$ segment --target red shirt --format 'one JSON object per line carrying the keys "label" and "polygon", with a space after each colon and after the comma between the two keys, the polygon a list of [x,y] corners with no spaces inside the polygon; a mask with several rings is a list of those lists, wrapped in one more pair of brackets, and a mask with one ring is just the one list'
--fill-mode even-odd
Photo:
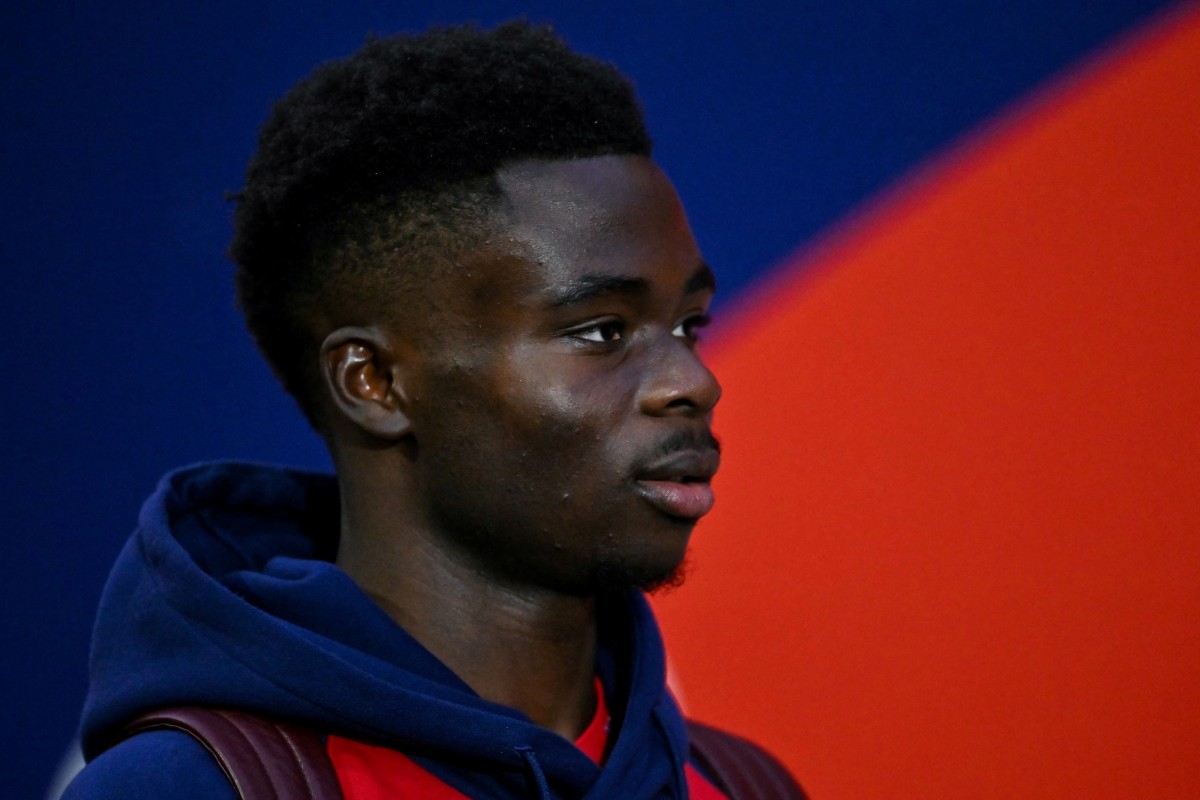
{"label": "red shirt", "polygon": [[[421,798],[427,800],[468,800],[467,796],[445,783],[400,752],[332,735],[327,738],[327,748],[346,800],[397,800],[401,798]],[[598,764],[602,763],[608,740],[608,731],[611,718],[606,706],[602,686],[597,679],[597,709],[592,721],[575,741],[576,746]],[[706,780],[690,764],[685,767],[689,796],[692,800],[726,800],[725,796]]]}

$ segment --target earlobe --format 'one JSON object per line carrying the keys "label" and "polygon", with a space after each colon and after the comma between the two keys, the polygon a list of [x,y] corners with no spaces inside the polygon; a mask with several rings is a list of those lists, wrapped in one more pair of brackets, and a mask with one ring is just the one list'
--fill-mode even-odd
{"label": "earlobe", "polygon": [[334,406],[347,419],[366,432],[381,439],[398,440],[411,433],[407,398],[403,384],[403,369],[392,344],[384,333],[374,328],[345,327],[336,330],[326,337],[321,347],[322,375]]}

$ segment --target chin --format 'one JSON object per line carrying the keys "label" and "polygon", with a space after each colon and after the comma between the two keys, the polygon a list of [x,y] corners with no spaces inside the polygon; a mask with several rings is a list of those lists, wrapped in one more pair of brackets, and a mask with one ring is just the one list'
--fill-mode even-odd
{"label": "chin", "polygon": [[592,594],[618,590],[637,589],[647,593],[670,591],[684,584],[690,564],[683,555],[670,561],[655,564],[647,563],[609,563],[597,565],[591,576]]}
{"label": "chin", "polygon": [[691,565],[689,560],[685,559],[677,564],[669,574],[655,581],[640,584],[638,588],[647,594],[667,594],[681,587],[686,581]]}

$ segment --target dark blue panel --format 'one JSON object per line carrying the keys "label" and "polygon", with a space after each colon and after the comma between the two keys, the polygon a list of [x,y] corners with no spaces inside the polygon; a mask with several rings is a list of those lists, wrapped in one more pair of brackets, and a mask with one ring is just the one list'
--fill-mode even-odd
{"label": "dark blue panel", "polygon": [[271,100],[318,61],[351,51],[368,30],[383,32],[469,18],[489,24],[522,11],[537,20],[554,20],[574,46],[617,62],[639,85],[665,165],[678,183],[702,243],[729,294],[864,199],[1014,99],[1166,4],[1141,0],[1060,0],[749,3],[658,2],[559,3],[451,2],[318,2],[90,3],[10,3],[0,34],[0,164],[7,201],[0,234],[1,308],[8,332],[2,350],[5,467],[2,494],[9,541],[0,586],[5,614],[0,636],[0,670],[6,714],[0,747],[0,796],[35,798],[72,727],[82,695],[87,630],[104,573],[159,472],[182,461],[229,456],[323,464],[323,451],[257,360],[233,308],[224,250],[229,228],[224,192],[237,188],[257,127]]}

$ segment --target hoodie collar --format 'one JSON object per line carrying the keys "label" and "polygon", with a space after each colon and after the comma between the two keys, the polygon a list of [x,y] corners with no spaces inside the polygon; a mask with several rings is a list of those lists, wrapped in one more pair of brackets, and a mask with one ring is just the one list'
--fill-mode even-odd
{"label": "hoodie collar", "polygon": [[339,512],[336,480],[330,476],[252,464],[224,462],[192,466],[167,475],[143,509],[138,529],[119,557],[102,599],[91,657],[92,682],[83,722],[84,746],[93,754],[106,735],[137,714],[153,708],[184,703],[228,706],[302,721],[327,732],[422,752],[422,763],[443,778],[480,796],[525,796],[530,776],[543,775],[546,790],[559,797],[680,796],[686,740],[681,717],[665,688],[662,644],[650,608],[638,591],[602,597],[598,604],[600,641],[597,670],[611,704],[616,738],[603,770],[562,737],[536,725],[514,709],[485,701],[386,615],[330,560],[336,551]]}

